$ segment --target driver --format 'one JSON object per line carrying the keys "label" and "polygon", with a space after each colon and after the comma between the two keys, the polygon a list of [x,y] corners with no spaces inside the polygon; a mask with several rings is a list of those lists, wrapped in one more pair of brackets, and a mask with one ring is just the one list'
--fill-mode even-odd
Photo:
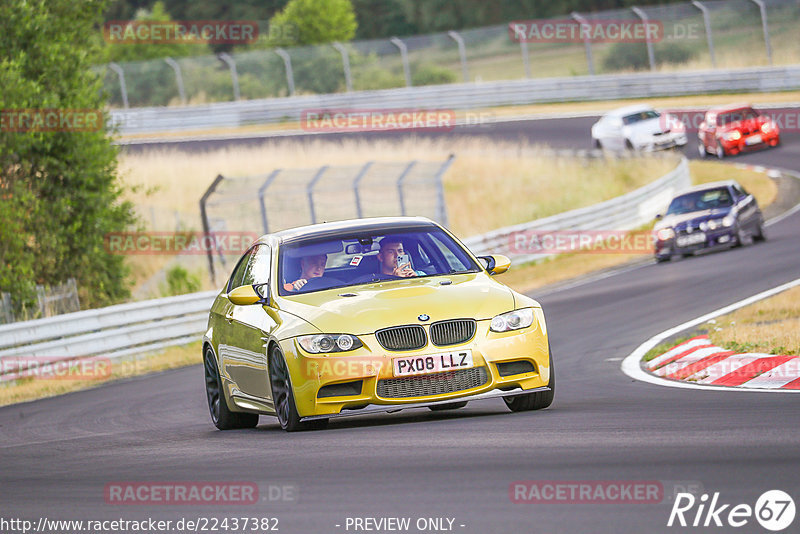
{"label": "driver", "polygon": [[315,255],[302,257],[300,261],[301,269],[301,273],[300,278],[293,282],[288,282],[284,284],[284,289],[288,291],[297,291],[303,287],[311,278],[315,278],[322,277],[324,273],[328,255],[322,254],[320,255]]}
{"label": "driver", "polygon": [[401,238],[389,236],[382,239],[380,243],[380,249],[376,257],[379,263],[379,274],[401,277],[413,277],[426,274],[425,272],[412,270],[410,261],[401,265],[397,264],[398,256],[405,254]]}

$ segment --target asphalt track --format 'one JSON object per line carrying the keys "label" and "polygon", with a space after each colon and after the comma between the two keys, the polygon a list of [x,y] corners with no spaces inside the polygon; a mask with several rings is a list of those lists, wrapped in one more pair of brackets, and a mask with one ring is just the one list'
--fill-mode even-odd
{"label": "asphalt track", "polygon": [[[704,313],[800,276],[800,211],[770,227],[767,243],[660,265],[648,264],[602,280],[560,290],[539,292],[547,317],[559,383],[554,405],[546,411],[511,414],[500,400],[477,401],[457,412],[433,413],[426,409],[332,421],[328,431],[288,435],[280,430],[273,418],[263,417],[258,429],[222,433],[213,429],[207,412],[200,366],[134,379],[68,395],[0,409],[0,518],[97,519],[166,519],[237,516],[278,517],[280,533],[344,533],[346,517],[412,517],[412,527],[419,517],[453,517],[455,533],[626,533],[687,531],[667,527],[673,485],[701,484],[707,493],[720,492],[720,503],[753,505],[764,490],[783,489],[800,503],[800,413],[797,395],[701,391],[661,387],[633,381],[620,372],[620,360],[648,337]],[[254,481],[267,499],[251,506],[119,506],[104,502],[104,485],[121,481]],[[556,481],[662,481],[668,495],[660,504],[514,504],[509,497],[509,485],[517,480]],[[523,137],[562,147],[588,148],[590,118],[531,121],[480,127],[478,134],[511,139]],[[800,170],[800,134],[786,133],[780,148],[736,157],[732,161]],[[295,487],[298,498],[286,501],[268,499],[269,484]],[[764,532],[753,518],[736,532]],[[800,517],[787,532],[800,530]],[[697,155],[691,143],[686,154]],[[706,530],[730,532],[731,527]]]}

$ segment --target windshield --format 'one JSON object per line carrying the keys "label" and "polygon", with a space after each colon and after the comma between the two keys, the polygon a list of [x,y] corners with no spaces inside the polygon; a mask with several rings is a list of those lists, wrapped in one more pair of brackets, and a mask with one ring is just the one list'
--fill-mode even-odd
{"label": "windshield", "polygon": [[479,267],[462,247],[445,232],[435,227],[427,228],[397,229],[381,233],[343,233],[339,235],[287,243],[281,247],[279,259],[280,294],[285,296],[333,288],[353,286],[384,280],[397,280],[408,277],[422,277],[480,271]]}
{"label": "windshield", "polygon": [[667,214],[681,214],[717,208],[729,207],[733,205],[733,200],[727,188],[718,188],[709,190],[693,192],[677,197],[671,201]]}
{"label": "windshield", "polygon": [[659,113],[653,110],[639,112],[623,117],[623,124],[628,125],[633,124],[645,120],[654,119],[659,117]]}

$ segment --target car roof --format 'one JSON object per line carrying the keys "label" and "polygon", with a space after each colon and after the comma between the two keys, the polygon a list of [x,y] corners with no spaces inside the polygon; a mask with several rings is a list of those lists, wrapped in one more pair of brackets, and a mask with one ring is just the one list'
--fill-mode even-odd
{"label": "car roof", "polygon": [[683,190],[674,196],[676,197],[681,196],[685,194],[693,192],[713,189],[722,187],[739,186],[738,181],[730,179],[732,180],[726,180],[711,182],[706,183],[694,186]]}
{"label": "car roof", "polygon": [[649,105],[643,104],[636,104],[632,105],[621,107],[607,112],[603,117],[620,117],[644,111],[655,111],[653,107]]}
{"label": "car roof", "polygon": [[320,238],[339,234],[343,231],[362,232],[379,232],[401,228],[422,228],[439,227],[434,221],[425,217],[377,217],[373,218],[354,219],[331,222],[327,222],[288,229],[262,236],[258,242],[266,242],[272,240],[276,240],[280,242],[289,242],[297,239]]}

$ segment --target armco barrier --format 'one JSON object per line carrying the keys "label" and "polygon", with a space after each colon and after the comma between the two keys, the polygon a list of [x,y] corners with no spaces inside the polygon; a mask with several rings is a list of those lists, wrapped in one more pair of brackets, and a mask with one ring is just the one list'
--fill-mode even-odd
{"label": "armco barrier", "polygon": [[[197,340],[206,327],[209,310],[218,291],[209,291],[186,295],[119,305],[0,326],[0,360],[15,361],[28,357],[67,360],[101,356],[113,360]],[[687,159],[683,158],[676,169],[663,177],[635,191],[599,204],[524,224],[504,228],[464,240],[465,244],[476,254],[501,253],[509,254],[510,235],[514,232],[537,229],[589,229],[608,228],[621,229],[632,228],[650,221],[658,211],[666,205],[674,192],[690,184]],[[26,370],[0,364],[0,373],[8,374]],[[540,256],[514,256],[517,261],[534,259]]]}
{"label": "armco barrier", "polygon": [[475,255],[495,253],[508,255],[517,262],[527,262],[548,256],[550,254],[532,254],[524,255],[514,254],[511,247],[512,237],[520,232],[548,230],[560,231],[569,230],[630,230],[650,221],[667,206],[675,192],[687,187],[691,184],[687,158],[682,158],[678,166],[671,172],[655,181],[627,194],[584,208],[573,210],[527,223],[506,227],[462,240]]}
{"label": "armco barrier", "polygon": [[154,134],[179,131],[196,131],[299,120],[304,110],[347,109],[447,109],[462,110],[497,106],[555,102],[605,100],[716,93],[787,91],[800,89],[800,66],[785,66],[722,70],[604,75],[456,84],[254,100],[181,107],[153,107],[111,111],[111,123],[117,126],[120,134]]}

